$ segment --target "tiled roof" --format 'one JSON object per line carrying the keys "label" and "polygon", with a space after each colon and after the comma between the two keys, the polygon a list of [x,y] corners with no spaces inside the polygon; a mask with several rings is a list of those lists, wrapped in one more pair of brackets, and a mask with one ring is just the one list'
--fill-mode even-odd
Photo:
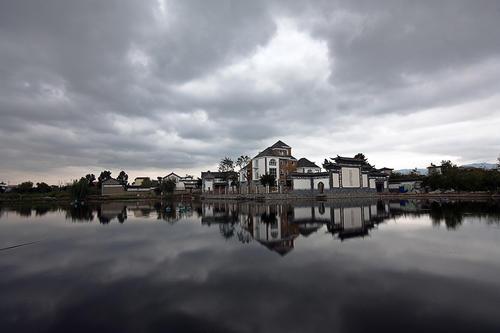
{"label": "tiled roof", "polygon": [[280,140],[278,141],[269,148],[291,148],[291,147],[287,145],[287,144]]}
{"label": "tiled roof", "polygon": [[225,172],[214,172],[208,171],[206,172],[202,172],[201,175],[202,179],[222,178],[232,175],[237,177],[238,174],[237,173],[233,171],[234,172],[229,171]]}
{"label": "tiled roof", "polygon": [[303,167],[320,168],[315,163],[305,158],[300,158],[297,163],[297,166],[298,168]]}
{"label": "tiled roof", "polygon": [[102,182],[103,185],[122,185],[122,183],[121,183],[117,180],[113,178],[110,178]]}
{"label": "tiled roof", "polygon": [[354,164],[363,165],[368,163],[364,160],[355,158],[338,156],[332,159],[337,163],[350,164]]}
{"label": "tiled roof", "polygon": [[294,160],[296,159],[293,156],[289,155],[281,155],[275,150],[271,147],[268,147],[253,158],[265,157],[268,156],[283,158],[288,158]]}

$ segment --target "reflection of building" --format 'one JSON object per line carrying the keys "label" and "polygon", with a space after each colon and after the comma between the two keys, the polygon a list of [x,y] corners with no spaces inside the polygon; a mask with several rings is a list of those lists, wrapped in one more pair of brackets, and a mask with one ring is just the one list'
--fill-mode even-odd
{"label": "reflection of building", "polygon": [[333,208],[332,216],[332,220],[327,227],[329,232],[335,235],[336,233],[341,240],[349,238],[366,236],[371,228],[373,228],[375,224],[382,222],[384,218],[388,217],[388,206],[380,202],[375,204],[358,206],[344,207]]}
{"label": "reflection of building", "polygon": [[[295,247],[295,239],[300,236],[307,237],[325,226],[327,230],[342,240],[347,238],[367,235],[370,229],[385,219],[389,217],[389,206],[379,201],[369,200],[359,200],[355,201],[351,199],[332,202],[320,202],[289,204],[261,204],[253,202],[248,203],[216,201],[212,202],[204,202],[202,206],[202,224],[209,225],[217,223],[224,237],[231,237],[236,234],[239,240],[246,243],[252,239],[283,256],[288,253]],[[249,235],[250,239],[243,236],[243,230]]]}
{"label": "reflection of building", "polygon": [[234,223],[238,221],[238,208],[236,203],[218,202],[212,203],[204,203],[202,206],[202,224],[206,224],[227,223]]}
{"label": "reflection of building", "polygon": [[106,224],[115,218],[117,218],[120,223],[123,223],[127,218],[127,212],[126,207],[123,203],[115,202],[110,202],[108,203],[103,203],[98,210],[98,215],[97,213],[98,218],[101,223]]}
{"label": "reflection of building", "polygon": [[269,249],[278,253],[283,256],[290,252],[294,247],[294,240],[299,234],[299,227],[289,222],[289,212],[286,205],[269,205],[267,206],[254,206],[255,212],[247,221],[246,228],[255,240]]}

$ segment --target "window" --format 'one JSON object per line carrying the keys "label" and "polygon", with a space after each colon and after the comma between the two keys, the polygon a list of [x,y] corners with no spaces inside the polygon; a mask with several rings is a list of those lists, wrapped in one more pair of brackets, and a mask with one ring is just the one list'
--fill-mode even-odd
{"label": "window", "polygon": [[275,159],[271,159],[269,162],[269,165],[272,166],[276,166],[276,160]]}
{"label": "window", "polygon": [[275,177],[276,177],[277,173],[276,168],[270,168],[269,170],[269,174]]}
{"label": "window", "polygon": [[309,169],[308,168],[307,173],[312,173],[312,171],[313,170]]}

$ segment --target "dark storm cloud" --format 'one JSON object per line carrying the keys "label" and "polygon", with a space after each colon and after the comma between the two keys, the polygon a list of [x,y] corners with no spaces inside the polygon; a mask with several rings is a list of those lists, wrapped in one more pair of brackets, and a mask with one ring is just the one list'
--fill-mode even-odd
{"label": "dark storm cloud", "polygon": [[[24,178],[35,172],[52,180],[54,170],[64,168],[185,169],[194,170],[211,166],[223,155],[254,154],[278,138],[286,139],[300,154],[313,150],[316,157],[362,150],[385,164],[398,164],[393,132],[399,133],[398,139],[419,164],[443,156],[460,161],[493,160],[499,152],[498,133],[489,127],[479,135],[467,135],[467,141],[451,149],[449,145],[413,145],[422,138],[403,129],[397,115],[426,114],[417,125],[426,134],[438,119],[451,121],[461,115],[469,127],[451,126],[433,135],[436,142],[447,142],[464,131],[471,132],[487,123],[497,125],[500,121],[497,111],[500,103],[495,83],[500,81],[500,44],[496,43],[496,32],[500,30],[500,6],[497,1],[402,2],[338,1],[287,2],[277,1],[65,1],[20,1],[0,3],[0,146],[2,178]],[[378,140],[359,140],[357,125],[366,120]],[[489,143],[480,149],[470,149],[485,142]],[[337,138],[357,138],[346,143]]]}

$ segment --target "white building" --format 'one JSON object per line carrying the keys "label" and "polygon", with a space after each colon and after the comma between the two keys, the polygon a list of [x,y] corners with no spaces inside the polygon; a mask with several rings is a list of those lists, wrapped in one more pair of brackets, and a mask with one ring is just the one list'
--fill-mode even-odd
{"label": "white building", "polygon": [[258,182],[261,176],[267,174],[275,176],[279,184],[285,184],[288,175],[296,169],[297,160],[292,156],[291,147],[280,140],[271,146],[267,148],[255,156],[247,166],[240,171],[240,181],[243,182],[251,181]]}
{"label": "white building", "polygon": [[327,166],[328,172],[311,172],[309,173],[297,172],[291,175],[292,181],[292,187],[294,191],[317,191],[322,194],[325,191],[356,190],[384,192],[388,186],[388,179],[387,175],[373,168],[366,161],[359,159],[339,156],[333,159],[335,163],[331,163]]}
{"label": "white building", "polygon": [[305,158],[298,159],[296,172],[301,173],[316,173],[321,172],[321,168],[314,163],[309,160]]}
{"label": "white building", "polygon": [[184,177],[182,177],[173,172],[162,178],[162,181],[171,180],[175,182],[176,186],[175,190],[178,191],[193,190],[197,188],[198,186],[198,179],[196,179],[192,176],[191,175],[187,175]]}

